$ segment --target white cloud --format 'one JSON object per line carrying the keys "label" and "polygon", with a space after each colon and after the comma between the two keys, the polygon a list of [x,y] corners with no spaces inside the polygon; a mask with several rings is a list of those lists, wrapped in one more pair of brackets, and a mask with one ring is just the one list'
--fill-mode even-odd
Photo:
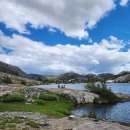
{"label": "white cloud", "polygon": [[7,28],[12,28],[22,33],[29,33],[27,29],[26,28],[26,24],[30,23],[32,27],[37,28],[41,28],[47,26],[55,27],[59,29],[64,32],[67,36],[75,37],[80,39],[88,36],[88,32],[84,30],[89,28],[89,29],[93,28],[100,19],[108,12],[112,10],[115,6],[114,0],[1,0],[0,3],[0,21],[5,23]]}
{"label": "white cloud", "polygon": [[115,49],[120,50],[124,45],[124,44],[123,40],[120,40],[113,36],[111,36],[110,35],[109,40],[103,39],[101,43],[102,45],[103,46],[107,48],[108,49]]}
{"label": "white cloud", "polygon": [[[93,72],[97,73],[102,72],[118,72],[121,70],[130,70],[129,66],[130,60],[130,49],[126,52],[121,52],[120,49],[123,48],[123,41],[111,36],[111,37],[107,39],[103,39],[100,44],[94,43],[91,45],[85,45],[83,44],[79,46],[67,44],[65,45],[58,44],[55,46],[48,46],[43,43],[30,40],[30,39],[17,35],[16,34],[11,37],[7,37],[2,33],[0,33],[0,45],[3,47],[12,49],[14,51],[8,55],[4,53],[0,55],[0,60],[4,62],[18,66],[29,72],[36,73],[50,73],[48,72],[55,73],[73,71],[81,73],[89,73]],[[118,46],[118,43],[121,43],[121,45]]]}
{"label": "white cloud", "polygon": [[128,4],[129,0],[120,0],[120,5],[122,6],[126,6]]}

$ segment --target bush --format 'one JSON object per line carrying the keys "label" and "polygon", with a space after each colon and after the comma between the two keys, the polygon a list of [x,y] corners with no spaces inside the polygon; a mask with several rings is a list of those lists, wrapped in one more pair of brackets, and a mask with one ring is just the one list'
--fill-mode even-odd
{"label": "bush", "polygon": [[5,77],[1,82],[8,84],[12,84],[12,80],[8,77]]}
{"label": "bush", "polygon": [[95,112],[91,112],[88,114],[84,114],[80,117],[82,118],[86,118],[86,117],[98,119],[97,114]]}
{"label": "bush", "polygon": [[58,100],[58,96],[56,94],[49,92],[45,92],[47,93],[43,93],[39,95],[39,99],[41,99],[47,101],[53,101]]}
{"label": "bush", "polygon": [[23,81],[22,79],[21,84],[26,85],[27,83],[24,79]]}
{"label": "bush", "polygon": [[16,102],[25,102],[26,100],[24,96],[20,94],[15,93],[13,94],[7,94],[0,97],[0,101],[3,102],[7,103]]}
{"label": "bush", "polygon": [[117,97],[111,90],[109,87],[108,89],[105,83],[101,83],[101,86],[99,83],[97,86],[94,84],[88,84],[84,87],[87,89],[92,92],[97,94],[100,95],[100,99],[95,99],[95,102],[99,103],[97,102],[102,101],[104,100],[105,102],[105,100],[109,103],[115,103],[121,101],[121,98]]}
{"label": "bush", "polygon": [[3,82],[1,78],[0,80],[0,84],[4,83]]}
{"label": "bush", "polygon": [[87,114],[83,114],[81,117],[81,118],[85,118],[89,116]]}
{"label": "bush", "polygon": [[40,126],[40,124],[33,121],[28,121],[24,124],[27,125],[28,125],[33,128],[39,128]]}
{"label": "bush", "polygon": [[97,114],[94,112],[90,112],[87,116],[87,117],[92,118],[98,119],[97,118]]}

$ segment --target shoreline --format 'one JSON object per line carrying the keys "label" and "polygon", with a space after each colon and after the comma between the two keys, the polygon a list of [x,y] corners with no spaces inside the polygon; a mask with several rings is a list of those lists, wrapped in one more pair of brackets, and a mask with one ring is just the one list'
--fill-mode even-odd
{"label": "shoreline", "polygon": [[[15,117],[15,113],[17,116],[17,114],[22,113],[23,117],[21,118],[23,118],[26,116],[28,118],[30,114],[35,115],[36,113],[37,117],[33,118],[37,120],[32,120],[31,118],[31,121],[36,121],[34,122],[38,123],[41,121],[39,120],[43,115],[46,117],[44,122],[39,124],[40,127],[38,128],[41,129],[45,128],[48,130],[51,128],[51,130],[68,130],[72,129],[76,130],[80,129],[82,130],[86,129],[88,130],[91,128],[92,130],[92,128],[96,130],[95,122],[99,127],[101,129],[97,129],[98,130],[102,130],[103,127],[106,127],[106,130],[110,130],[112,129],[109,128],[113,128],[112,130],[116,129],[118,128],[118,130],[130,130],[130,127],[125,126],[123,126],[128,124],[126,123],[123,124],[125,125],[121,125],[120,122],[114,122],[106,120],[100,120],[88,118],[75,118],[75,117],[71,119],[66,115],[66,117],[60,118],[50,117],[44,114],[39,113],[38,111],[36,112],[25,112],[21,110],[21,112],[16,111],[12,112],[0,112],[0,115],[5,114],[5,118],[6,116],[6,115],[12,118]],[[34,86],[28,87],[30,86],[16,85],[12,86],[4,85],[6,86],[0,85],[0,95],[2,95],[2,90],[3,92],[3,94],[10,93],[21,92],[25,92],[23,93],[27,96],[33,95],[31,96],[40,94],[43,90],[45,90],[49,91],[48,89],[36,88]],[[90,93],[90,92],[79,91],[77,90],[59,89],[50,89],[50,92],[57,93],[57,91],[61,94],[66,93],[67,95],[69,94],[71,95],[70,98],[73,94],[73,96],[78,95],[78,91],[80,94],[79,98],[80,97],[82,97],[81,95],[85,96],[83,95],[86,93],[87,95],[90,94],[91,96],[90,97],[88,96],[86,98],[86,99],[90,99],[89,98],[94,95],[92,93],[92,96]],[[70,125],[71,127],[68,127],[68,123]],[[57,122],[61,122],[61,124],[60,124]],[[27,105],[30,105],[28,102]],[[58,127],[57,123],[58,124],[60,125]],[[29,109],[31,110],[31,106]],[[85,99],[84,98],[80,98],[83,99]],[[12,115],[9,114],[13,113],[12,114]],[[30,113],[29,115],[27,114]],[[90,100],[86,100],[88,101]],[[87,102],[89,103],[91,102]],[[67,121],[67,125],[66,123]],[[64,129],[63,127],[64,125]]]}
{"label": "shoreline", "polygon": [[[90,129],[99,130],[130,130],[130,127],[126,126],[127,124],[122,125],[122,124],[118,122],[114,122],[105,120],[99,120],[91,118],[72,118],[66,117],[57,119],[55,118],[51,118],[44,114],[28,112],[0,112],[0,118],[3,120],[8,119],[7,124],[11,124],[12,122],[12,120],[15,122],[13,122],[16,126],[14,127],[17,129],[24,129],[24,128],[28,129],[32,128],[31,129],[43,130],[41,129],[50,130],[85,130],[92,130]],[[33,124],[29,124],[30,121]],[[17,123],[16,121],[17,118]],[[10,121],[11,123],[9,123]]]}

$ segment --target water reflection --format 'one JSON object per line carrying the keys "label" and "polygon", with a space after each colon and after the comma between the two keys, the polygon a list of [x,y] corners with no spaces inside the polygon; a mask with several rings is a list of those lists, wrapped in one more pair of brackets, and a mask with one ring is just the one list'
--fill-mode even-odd
{"label": "water reflection", "polygon": [[80,105],[76,106],[73,110],[72,113],[77,116],[81,116],[85,114],[89,114],[90,112],[94,112],[96,113],[98,117],[114,121],[129,122],[130,122],[130,102],[126,102],[124,103],[118,103],[114,105],[92,105],[94,104]]}

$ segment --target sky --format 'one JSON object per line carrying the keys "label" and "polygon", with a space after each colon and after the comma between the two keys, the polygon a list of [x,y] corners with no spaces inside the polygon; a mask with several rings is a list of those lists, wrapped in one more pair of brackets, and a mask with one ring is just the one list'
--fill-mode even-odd
{"label": "sky", "polygon": [[95,73],[112,73],[116,74],[122,71],[130,71],[130,0],[0,0],[0,61],[19,67],[28,73],[45,74],[59,74],[72,71],[78,73],[82,74]]}

